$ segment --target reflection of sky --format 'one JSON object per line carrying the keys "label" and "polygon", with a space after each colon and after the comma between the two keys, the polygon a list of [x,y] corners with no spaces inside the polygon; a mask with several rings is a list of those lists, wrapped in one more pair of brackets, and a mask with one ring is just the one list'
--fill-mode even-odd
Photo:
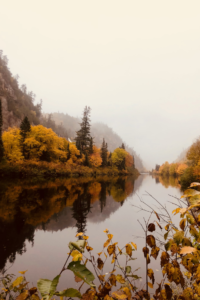
{"label": "reflection of sky", "polygon": [[[144,246],[144,239],[135,239],[133,235],[143,236],[142,230],[137,220],[139,219],[142,223],[142,218],[149,216],[143,212],[138,212],[138,210],[131,206],[132,204],[139,205],[139,197],[134,193],[133,196],[127,199],[122,206],[108,197],[107,203],[114,203],[114,208],[118,207],[103,221],[100,216],[100,205],[98,208],[98,203],[92,205],[98,213],[93,214],[89,214],[87,221],[86,233],[89,237],[89,243],[94,249],[94,254],[101,251],[103,243],[107,240],[106,234],[103,232],[107,227],[113,235],[113,242],[118,242],[121,249],[127,242],[132,241],[137,244],[138,250],[133,253],[133,257],[137,257],[137,260],[131,262],[132,269],[142,268],[136,273],[144,278],[145,262],[142,250]],[[69,227],[65,229],[51,232],[36,229],[33,248],[30,243],[26,242],[27,251],[22,256],[17,253],[14,265],[8,271],[17,275],[17,272],[28,269],[27,276],[30,286],[35,285],[36,279],[43,278],[53,279],[60,271],[66,259],[67,254],[69,250],[68,245],[69,241],[75,240],[76,227]],[[181,193],[179,189],[170,187],[167,190],[163,185],[155,183],[155,179],[149,176],[144,176],[141,187],[137,190],[137,194],[151,206],[157,210],[154,200],[148,196],[144,196],[146,190],[163,204],[166,204],[170,213],[176,207],[166,201],[172,201],[168,194],[180,197]],[[75,286],[73,275],[70,271],[66,271],[63,275],[58,288],[63,289],[71,286]],[[155,261],[152,257],[149,267],[155,270],[155,282],[160,282],[161,274],[155,269],[160,270],[160,264],[159,260]],[[108,270],[109,264],[106,264],[105,272]],[[92,271],[90,263],[86,266]],[[157,220],[154,214],[152,221]],[[66,224],[68,221],[68,213],[66,216]],[[123,266],[123,261],[121,258],[120,262]],[[122,258],[125,259],[124,255]]]}

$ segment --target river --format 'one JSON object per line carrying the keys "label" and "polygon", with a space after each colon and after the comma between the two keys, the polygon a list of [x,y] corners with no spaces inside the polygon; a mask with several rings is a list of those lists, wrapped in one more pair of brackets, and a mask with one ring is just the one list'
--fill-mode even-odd
{"label": "river", "polygon": [[[176,207],[168,201],[174,201],[169,195],[180,197],[182,193],[177,179],[171,178],[166,179],[156,178],[146,174],[142,174],[136,180],[132,177],[122,178],[105,178],[57,179],[53,181],[30,182],[26,181],[0,181],[0,226],[1,244],[0,267],[1,272],[7,271],[9,273],[18,274],[18,271],[28,270],[26,276],[30,286],[35,286],[38,279],[43,278],[53,279],[61,270],[69,251],[68,245],[69,241],[76,241],[75,235],[79,232],[84,232],[89,238],[89,245],[94,248],[93,252],[97,258],[97,253],[102,251],[103,243],[107,240],[106,233],[102,232],[107,228],[114,235],[113,242],[118,242],[120,249],[131,241],[137,244],[138,249],[132,255],[136,260],[131,261],[132,270],[140,268],[135,274],[141,277],[135,285],[142,288],[145,281],[145,261],[142,249],[144,245],[144,233],[138,221],[143,222],[143,218],[148,218],[149,213],[140,210],[133,205],[140,206],[140,198],[157,211],[157,204],[153,198],[149,196],[147,192],[164,204],[170,212]],[[71,287],[77,288],[80,284],[75,283],[73,273],[65,270],[57,288],[61,290]],[[156,282],[160,282],[161,277],[160,268],[160,263],[151,258],[150,267],[154,269]],[[105,264],[105,271],[111,271],[110,260]],[[87,267],[93,272],[92,266],[88,263]],[[157,221],[154,214],[151,221]],[[119,264],[124,264],[122,257]]]}

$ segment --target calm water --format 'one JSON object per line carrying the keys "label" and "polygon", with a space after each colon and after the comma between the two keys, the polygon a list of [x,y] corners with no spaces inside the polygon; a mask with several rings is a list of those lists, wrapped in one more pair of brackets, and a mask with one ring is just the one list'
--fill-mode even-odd
{"label": "calm water", "polygon": [[[145,262],[142,250],[144,246],[144,239],[134,237],[139,236],[143,237],[143,232],[137,220],[142,221],[148,214],[133,207],[133,205],[140,205],[139,197],[157,210],[155,201],[146,194],[146,190],[163,204],[166,204],[170,212],[176,207],[169,203],[172,199],[169,194],[180,197],[182,193],[177,181],[173,178],[169,179],[153,178],[149,175],[140,175],[135,181],[132,177],[126,178],[72,179],[60,179],[53,181],[44,181],[39,183],[21,182],[0,182],[0,231],[1,241],[0,270],[3,271],[9,268],[8,273],[16,274],[20,271],[27,270],[27,278],[31,285],[36,285],[37,279],[42,278],[53,279],[61,270],[68,253],[68,243],[76,240],[75,236],[77,232],[85,232],[89,237],[89,243],[94,249],[94,254],[98,257],[97,253],[102,251],[103,244],[106,240],[106,234],[103,232],[107,227],[114,236],[113,241],[118,242],[121,249],[127,242],[133,241],[139,247],[132,257],[138,258],[130,263],[133,269],[142,268],[135,273],[143,278],[136,284],[142,287],[145,281],[144,276]],[[64,289],[70,287],[79,287],[74,281],[73,272],[67,271],[62,276],[58,289]],[[150,268],[155,268],[155,282],[160,282],[160,263],[151,258]],[[105,265],[105,271],[109,271],[110,261]],[[90,263],[86,266],[93,272]],[[153,215],[152,222],[157,218]],[[123,259],[119,262],[123,265]]]}

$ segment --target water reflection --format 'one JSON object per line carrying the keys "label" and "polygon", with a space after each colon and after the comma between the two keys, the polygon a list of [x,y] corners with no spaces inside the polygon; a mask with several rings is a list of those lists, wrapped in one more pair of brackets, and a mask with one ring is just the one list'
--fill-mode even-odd
{"label": "water reflection", "polygon": [[133,177],[123,178],[107,178],[105,177],[96,179],[92,178],[72,179],[57,179],[54,181],[43,182],[37,183],[22,181],[10,183],[4,182],[0,182],[0,229],[1,243],[0,270],[4,271],[7,260],[11,263],[15,262],[16,254],[23,254],[26,250],[26,241],[30,242],[34,246],[34,236],[36,230],[45,231],[59,231],[71,227],[76,227],[77,232],[86,232],[88,221],[95,223],[104,222],[113,213],[121,207],[128,197],[132,195],[139,187],[142,181],[142,177],[137,180],[137,186]]}
{"label": "water reflection", "polygon": [[152,175],[152,178],[154,178],[156,183],[157,184],[161,183],[165,188],[174,187],[182,188],[181,187],[181,185],[179,183],[179,179],[177,177],[171,176],[164,176]]}

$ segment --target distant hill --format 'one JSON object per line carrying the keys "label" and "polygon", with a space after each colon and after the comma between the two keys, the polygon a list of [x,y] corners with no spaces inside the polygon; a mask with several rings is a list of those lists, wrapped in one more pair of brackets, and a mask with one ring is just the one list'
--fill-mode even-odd
{"label": "distant hill", "polygon": [[[114,132],[112,128],[105,124],[100,122],[95,122],[97,123],[92,123],[91,128],[91,134],[94,138],[94,142],[97,147],[101,147],[103,139],[104,138],[108,145],[108,150],[112,152],[117,148],[122,145],[123,141],[121,137],[116,133]],[[67,114],[61,113],[53,113],[52,115],[52,119],[54,120],[57,125],[62,125],[66,130],[69,138],[73,141],[76,135],[76,131],[80,130],[80,125],[78,124],[82,121],[79,118],[73,117]],[[144,167],[141,159],[134,149],[125,144],[125,146],[128,152],[134,156],[136,168],[140,171],[144,171]]]}

